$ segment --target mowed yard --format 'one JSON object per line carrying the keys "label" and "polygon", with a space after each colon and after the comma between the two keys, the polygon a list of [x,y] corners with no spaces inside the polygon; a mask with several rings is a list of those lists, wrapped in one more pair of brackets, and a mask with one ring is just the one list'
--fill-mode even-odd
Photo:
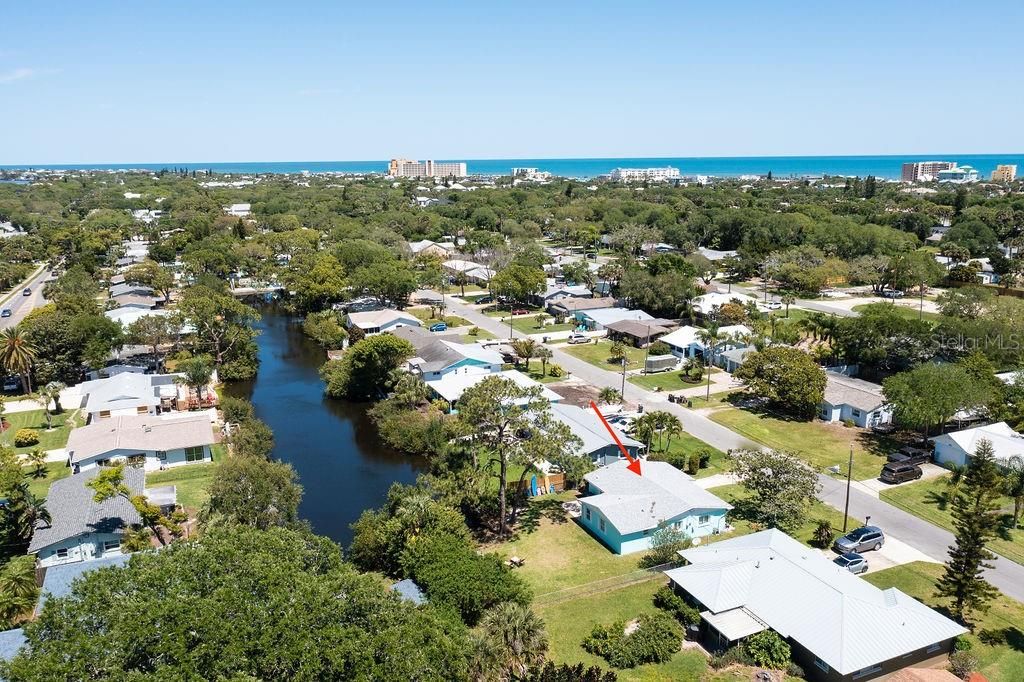
{"label": "mowed yard", "polygon": [[[71,430],[75,426],[81,426],[84,422],[77,410],[70,410],[66,409],[59,414],[51,414],[52,429],[48,429],[45,413],[43,409],[29,411],[4,414],[4,419],[10,426],[2,433],[2,442],[13,447],[18,454],[23,454],[37,448],[45,451],[65,447]],[[21,447],[14,447],[15,434],[20,430],[25,428],[33,429],[37,431],[39,438],[38,444]]]}
{"label": "mowed yard", "polygon": [[892,439],[874,434],[867,430],[845,426],[839,423],[826,423],[816,419],[800,421],[767,412],[735,407],[724,401],[708,406],[713,409],[708,415],[710,419],[752,440],[777,450],[785,450],[793,453],[824,474],[832,466],[840,467],[839,475],[845,478],[851,445],[853,449],[853,480],[877,479],[889,452],[900,447]]}
{"label": "mowed yard", "polygon": [[209,498],[209,488],[216,468],[226,455],[226,446],[222,443],[217,443],[212,446],[213,463],[193,464],[173,468],[162,471],[156,471],[146,474],[146,487],[152,487],[172,485],[176,486],[178,503],[192,513],[198,511]]}
{"label": "mowed yard", "polygon": [[[561,503],[575,498],[575,493],[568,492],[548,497],[535,498],[520,516],[513,539],[490,548],[506,557],[517,556],[526,562],[517,571],[534,591],[534,609],[544,619],[549,638],[551,658],[555,661],[609,667],[602,659],[585,651],[581,643],[595,625],[633,619],[642,614],[656,612],[652,599],[655,591],[668,581],[662,574],[642,570],[639,566],[643,553],[622,556],[614,554],[562,511]],[[678,653],[666,663],[616,671],[621,681],[701,680],[705,682],[723,682],[727,680],[750,680],[753,672],[745,667],[713,672],[702,652],[691,650]],[[841,528],[841,514],[816,501],[805,521],[793,534],[804,542],[810,541],[817,519],[828,518],[835,528]],[[741,504],[745,493],[739,485],[712,488],[712,492],[728,501]],[[757,527],[738,516],[730,518],[736,531],[710,539],[719,540],[755,531]]]}
{"label": "mowed yard", "polygon": [[[970,615],[973,621],[973,634],[967,635],[973,646],[971,650],[979,659],[981,673],[991,682],[1019,682],[1024,679],[1024,605],[1001,594],[992,604],[988,612]],[[924,562],[915,562],[865,575],[865,579],[881,588],[895,587],[930,606],[941,609],[947,603],[935,597],[936,582],[944,570],[943,565]],[[983,644],[976,635],[984,630],[999,634],[1003,641],[995,644]]]}
{"label": "mowed yard", "polygon": [[[622,371],[621,361],[612,361],[611,356],[612,341],[602,340],[596,343],[591,343],[571,345],[564,348],[566,352],[599,368],[611,371]],[[627,371],[642,368],[646,353],[645,349],[639,349],[628,345],[624,345],[627,361],[626,367]]]}
{"label": "mowed yard", "polygon": [[[952,507],[953,494],[947,484],[949,477],[944,476],[937,478],[883,490],[880,495],[881,499],[912,514],[948,530],[953,530]],[[1004,514],[1004,525],[999,538],[989,543],[991,550],[1017,563],[1024,564],[1024,528],[1012,528],[1012,520],[1013,500],[1005,496],[1001,501]]]}

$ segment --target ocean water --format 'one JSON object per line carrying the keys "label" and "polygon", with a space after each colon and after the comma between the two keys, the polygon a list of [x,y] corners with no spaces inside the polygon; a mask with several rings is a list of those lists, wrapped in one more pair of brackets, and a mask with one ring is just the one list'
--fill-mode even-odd
{"label": "ocean water", "polygon": [[[969,155],[935,153],[926,155],[854,156],[707,157],[499,159],[465,159],[470,174],[491,175],[507,175],[512,167],[534,167],[561,177],[590,178],[607,173],[616,168],[674,166],[685,176],[702,175],[731,177],[772,172],[775,177],[798,177],[821,174],[899,179],[903,162],[931,160],[947,160],[975,167],[985,180],[997,164],[1015,164],[1024,173],[1024,153]],[[320,172],[385,173],[388,164],[386,160],[368,161],[213,162],[189,162],[96,164],[63,164],[30,166],[39,169],[94,169],[98,170],[183,168],[235,174]],[[0,169],[27,168],[23,166],[0,165]]]}

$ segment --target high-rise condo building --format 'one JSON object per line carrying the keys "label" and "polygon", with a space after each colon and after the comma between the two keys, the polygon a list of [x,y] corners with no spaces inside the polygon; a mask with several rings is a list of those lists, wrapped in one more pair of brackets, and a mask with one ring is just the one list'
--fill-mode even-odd
{"label": "high-rise condo building", "polygon": [[1013,182],[1016,177],[1017,166],[1013,164],[999,164],[991,174],[991,181],[995,182],[1006,183]]}
{"label": "high-rise condo building", "polygon": [[610,175],[611,179],[617,181],[663,181],[679,179],[681,174],[678,169],[670,166],[662,168],[617,168],[612,171]]}
{"label": "high-rise condo building", "polygon": [[464,177],[468,175],[466,162],[436,162],[432,160],[420,161],[415,161],[404,159],[391,159],[388,168],[388,175],[394,177]]}
{"label": "high-rise condo building", "polygon": [[922,182],[935,180],[938,176],[939,172],[956,168],[957,162],[939,161],[924,161],[918,162],[903,163],[902,168],[901,179],[905,182]]}

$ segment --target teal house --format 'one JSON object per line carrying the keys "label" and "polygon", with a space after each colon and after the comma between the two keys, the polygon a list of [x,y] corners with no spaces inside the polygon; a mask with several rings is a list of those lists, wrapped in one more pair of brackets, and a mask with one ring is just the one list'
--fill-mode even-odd
{"label": "teal house", "polygon": [[696,484],[691,477],[666,462],[642,461],[639,476],[626,468],[629,462],[621,460],[600,468],[586,475],[587,496],[580,498],[581,510],[579,521],[587,530],[616,554],[626,554],[650,550],[653,533],[663,524],[672,526],[684,532],[691,538],[700,538],[724,532],[727,528],[726,515],[732,506]]}

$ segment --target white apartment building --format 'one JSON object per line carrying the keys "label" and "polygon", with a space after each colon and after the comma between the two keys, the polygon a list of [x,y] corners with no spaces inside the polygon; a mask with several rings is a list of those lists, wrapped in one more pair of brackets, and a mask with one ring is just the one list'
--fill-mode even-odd
{"label": "white apartment building", "polygon": [[957,184],[976,182],[979,180],[979,172],[971,166],[965,165],[963,166],[955,166],[949,169],[939,171],[937,178],[940,183],[959,183]]}
{"label": "white apartment building", "polygon": [[679,169],[669,166],[661,168],[617,168],[612,171],[610,175],[611,179],[615,181],[631,182],[632,181],[657,181],[657,182],[680,179],[680,174]]}
{"label": "white apartment building", "polygon": [[394,177],[468,177],[467,166],[465,162],[436,162],[432,160],[418,161],[403,159],[391,159],[388,168],[388,175]]}
{"label": "white apartment building", "polygon": [[957,168],[957,162],[941,161],[923,161],[906,163],[902,164],[901,177],[902,181],[907,182],[924,182],[936,180],[940,172]]}

